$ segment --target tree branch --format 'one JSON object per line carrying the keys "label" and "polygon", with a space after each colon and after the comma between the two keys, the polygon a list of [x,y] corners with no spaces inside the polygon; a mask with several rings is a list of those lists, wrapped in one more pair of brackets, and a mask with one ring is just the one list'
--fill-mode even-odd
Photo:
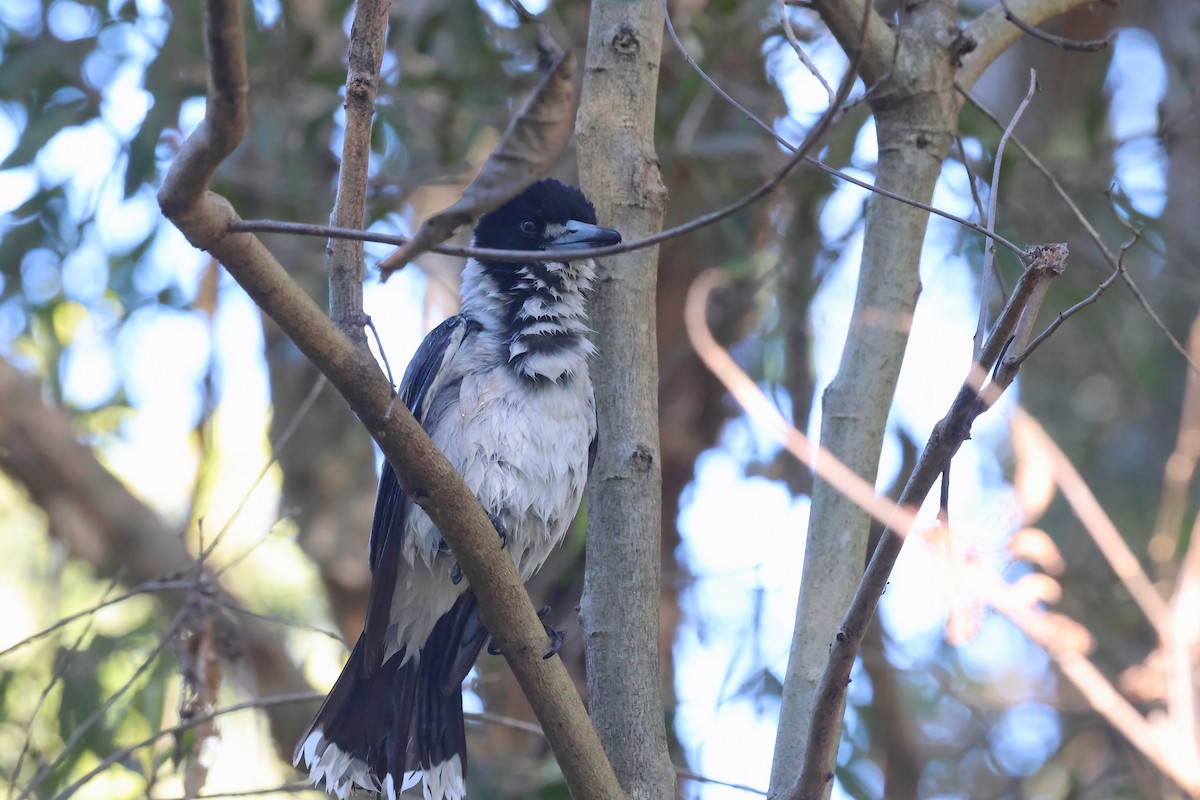
{"label": "tree branch", "polygon": [[[382,58],[385,46],[390,0],[357,0],[351,30],[344,106],[346,118],[337,192],[330,220],[332,226],[361,227],[365,226],[369,160],[371,149],[372,120],[379,83]],[[365,274],[364,253],[362,243],[331,237],[326,246],[325,261],[329,284],[330,316],[344,335],[365,347],[365,333],[363,329],[363,282]]]}
{"label": "tree branch", "polygon": [[[584,708],[560,659],[543,659],[546,635],[510,556],[498,546],[493,526],[475,497],[406,408],[396,402],[391,387],[368,351],[347,339],[295,283],[255,236],[228,233],[237,216],[227,200],[209,191],[206,180],[229,148],[217,144],[237,141],[244,129],[226,131],[222,122],[245,118],[245,107],[233,116],[214,117],[199,128],[199,136],[189,137],[159,190],[159,201],[164,213],[196,247],[214,254],[254,300],[329,379],[383,450],[406,493],[426,511],[448,542],[480,602],[480,617],[512,668],[543,727],[574,797],[611,799],[622,795],[618,784]],[[206,17],[209,57],[210,107],[233,86],[245,86],[245,62],[241,47],[241,6],[237,0],[209,0]],[[245,104],[244,90],[237,96]]]}
{"label": "tree branch", "polygon": [[[1028,324],[1022,321],[1036,316],[1049,283],[1065,269],[1066,245],[1053,245],[1037,249],[1033,264],[1024,273],[983,348],[980,362],[973,366],[945,417],[936,425],[898,502],[901,508],[918,508],[963,442],[969,437],[973,423],[1004,391],[1015,377],[1015,371],[998,369],[990,383],[983,385],[987,371],[998,359],[1003,368],[1002,352],[1015,340],[1027,335]],[[890,525],[882,535],[834,639],[813,703],[803,767],[796,784],[783,795],[788,800],[813,800],[824,796],[833,777],[832,770],[840,738],[840,722],[852,665],[907,534],[907,529]]]}
{"label": "tree branch", "polygon": [[[866,0],[823,0],[814,6],[851,61],[858,60],[857,72],[869,87],[885,78],[892,69],[896,52],[896,34]],[[867,19],[865,36],[863,30],[864,15]]]}

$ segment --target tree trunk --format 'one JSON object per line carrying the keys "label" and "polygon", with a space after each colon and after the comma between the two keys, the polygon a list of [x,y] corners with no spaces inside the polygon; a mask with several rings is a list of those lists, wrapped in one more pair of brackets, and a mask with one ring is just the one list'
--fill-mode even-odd
{"label": "tree trunk", "polygon": [[[675,777],[668,757],[659,671],[661,464],[657,421],[658,370],[655,334],[655,278],[658,252],[655,247],[603,260],[592,306],[598,351],[595,378],[600,439],[589,488],[588,555],[580,617],[585,636],[591,718],[624,790],[633,798],[665,798],[674,796]],[[596,203],[599,220],[633,239],[660,230],[666,197],[653,145],[656,98],[663,20],[658,0],[627,2],[597,0],[592,4],[585,74],[577,130],[581,181]]]}

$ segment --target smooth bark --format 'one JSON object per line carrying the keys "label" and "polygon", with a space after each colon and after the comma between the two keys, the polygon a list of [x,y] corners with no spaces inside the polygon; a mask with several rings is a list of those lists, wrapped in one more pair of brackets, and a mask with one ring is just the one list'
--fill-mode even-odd
{"label": "smooth bark", "polygon": [[[602,260],[591,314],[599,354],[594,369],[599,427],[599,449],[589,486],[588,555],[580,617],[585,636],[590,713],[623,788],[634,798],[673,798],[675,778],[668,755],[660,682],[658,624],[660,568],[661,491],[655,301],[658,249],[650,248]],[[627,240],[661,230],[666,193],[659,171],[653,139],[663,21],[659,0],[629,2],[595,1],[592,6],[581,108],[577,124],[581,182],[596,204],[599,220],[622,231]]]}

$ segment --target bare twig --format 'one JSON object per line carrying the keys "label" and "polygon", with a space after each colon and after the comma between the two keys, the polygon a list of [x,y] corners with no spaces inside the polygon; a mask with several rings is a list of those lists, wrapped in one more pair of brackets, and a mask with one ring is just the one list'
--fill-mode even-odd
{"label": "bare twig", "polygon": [[[47,697],[59,680],[63,678],[84,640],[91,631],[94,623],[94,617],[90,617],[64,655],[57,658],[50,679],[41,693],[29,718],[23,739],[23,744],[12,772],[12,777],[9,788],[9,799],[14,794],[24,761],[31,744],[33,725]],[[99,604],[104,604],[120,580],[119,576],[111,581],[101,597]]]}
{"label": "bare twig", "polygon": [[[246,491],[231,515],[208,548],[200,552],[201,561],[211,553],[242,511],[257,487],[277,462],[280,454],[312,407],[328,382],[327,378],[321,373],[307,395],[271,449],[271,456]],[[265,536],[261,537],[238,554],[230,558],[217,569],[215,573],[218,578],[240,563],[265,541],[270,532]]]}
{"label": "bare twig", "polygon": [[[1014,113],[998,144],[994,160],[988,212],[984,220],[988,230],[995,232],[1001,173],[1006,145],[1024,112],[1032,100],[1038,88],[1036,70],[1030,69],[1030,87]],[[991,276],[995,268],[994,260],[996,251],[990,242],[985,248],[981,279],[981,296],[979,318],[973,341],[973,359],[977,359],[982,346],[986,325],[987,298],[991,287]]]}
{"label": "bare twig", "polygon": [[143,594],[156,592],[175,591],[191,587],[193,582],[164,578],[139,585],[117,597],[103,600],[88,608],[59,619],[51,625],[17,642],[0,652],[0,658],[50,635],[56,631],[80,619],[94,614],[103,609]]}
{"label": "bare twig", "polygon": [[[1174,336],[1151,306],[1132,277],[1121,266],[1119,257],[1109,249],[1098,232],[1050,170],[1017,138],[1013,136],[1013,142],[1033,167],[1046,179],[1097,248],[1104,259],[1114,271],[1118,271],[1122,280],[1162,335],[1186,361],[1194,372],[1200,375],[1200,362],[1193,358],[1181,342]],[[1002,130],[1005,124],[993,113],[960,84],[956,83],[957,91]]]}
{"label": "bare twig", "polygon": [[777,0],[777,10],[786,38],[800,61],[819,82],[826,91],[830,105],[834,104],[835,95],[833,89],[803,49],[797,38],[788,13],[786,0]]}
{"label": "bare twig", "polygon": [[[209,558],[244,509],[254,492],[277,462],[280,454],[286,446],[301,422],[307,415],[327,382],[325,375],[319,375],[313,386],[287,425],[271,448],[271,456],[243,494],[238,504],[211,542],[205,547],[202,541],[198,557],[201,563]],[[232,559],[221,567],[216,573],[218,577],[248,555],[248,550]]]}
{"label": "bare twig", "polygon": [[284,704],[307,703],[324,698],[322,693],[306,692],[269,696],[233,705],[202,714],[171,727],[162,729],[138,742],[113,752],[92,769],[55,796],[55,800],[66,800],[95,777],[113,765],[123,761],[137,751],[154,744],[162,739],[175,736],[183,732],[200,726],[220,717],[237,712],[252,709],[263,709]]}
{"label": "bare twig", "polygon": [[1100,40],[1076,40],[1048,33],[1027,23],[1011,11],[1006,0],[999,0],[1000,4],[1004,11],[1005,16],[1011,23],[1030,36],[1069,51],[1093,52],[1108,48],[1115,37],[1115,32]]}
{"label": "bare twig", "polygon": [[[176,614],[172,621],[160,636],[158,641],[131,676],[118,690],[114,692],[82,722],[75,726],[54,760],[38,772],[20,794],[18,800],[25,800],[63,763],[79,741],[94,725],[102,719],[105,713],[124,693],[130,689],[140,676],[156,662],[158,656],[175,635],[182,627],[191,608],[185,604]],[[59,797],[69,796],[69,792],[63,792]]]}
{"label": "bare twig", "polygon": [[1118,277],[1125,273],[1124,260],[1126,254],[1142,237],[1142,231],[1131,225],[1118,214],[1112,200],[1111,190],[1108,195],[1113,212],[1117,219],[1132,232],[1132,237],[1120,246],[1116,267],[1111,275],[1098,285],[1091,295],[1058,315],[1041,334],[1034,338],[1024,350],[1010,358],[1011,363],[1018,366],[1025,360],[1045,341],[1052,335],[1064,321],[1088,306],[1098,301]]}

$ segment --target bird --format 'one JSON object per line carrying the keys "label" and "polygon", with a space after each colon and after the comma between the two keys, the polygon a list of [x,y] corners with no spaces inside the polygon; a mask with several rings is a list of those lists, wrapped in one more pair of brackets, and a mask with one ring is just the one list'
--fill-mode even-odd
{"label": "bird", "polygon": [[[572,257],[573,251],[622,242],[620,232],[597,225],[594,206],[579,188],[545,177],[478,220],[472,242],[478,248],[539,252],[539,258],[518,262],[471,258],[462,273],[461,312],[440,324],[421,343],[400,382],[399,397],[452,464],[489,515],[522,580],[529,580],[563,537],[578,510],[596,452],[597,426],[589,362],[595,352],[586,307],[597,269],[593,259]],[[364,627],[341,674],[296,746],[293,765],[306,764],[310,782],[342,800],[359,790],[391,799],[422,780],[425,800],[461,800],[465,795],[467,760],[461,686],[489,637],[477,615],[477,601],[436,525],[402,490],[391,465],[383,462],[367,554],[372,578]],[[548,627],[551,656],[562,638]]]}

